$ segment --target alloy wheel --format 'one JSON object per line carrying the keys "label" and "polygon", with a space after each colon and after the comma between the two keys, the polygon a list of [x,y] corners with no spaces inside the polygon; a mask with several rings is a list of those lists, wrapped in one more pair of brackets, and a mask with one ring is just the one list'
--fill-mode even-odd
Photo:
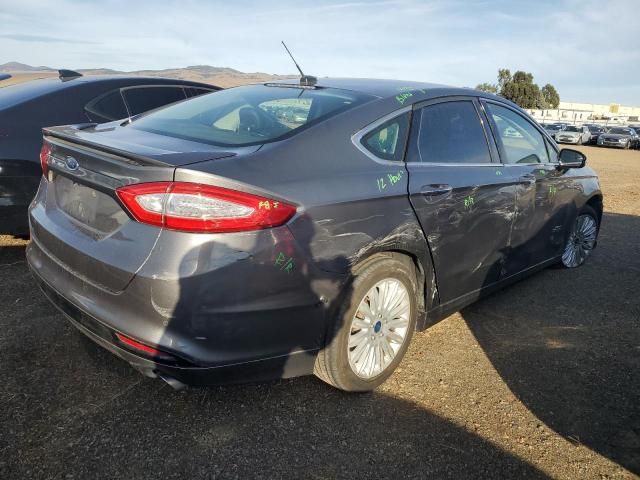
{"label": "alloy wheel", "polygon": [[408,291],[404,284],[397,279],[387,278],[379,282],[370,289],[361,301],[352,320],[348,344],[348,354],[349,364],[353,372],[359,377],[365,379],[371,379],[382,373],[392,362],[406,340],[411,318],[411,304]]}
{"label": "alloy wheel", "polygon": [[569,238],[562,256],[562,261],[563,265],[569,268],[577,267],[582,265],[595,246],[597,235],[597,222],[590,214],[582,214],[577,217],[574,230]]}

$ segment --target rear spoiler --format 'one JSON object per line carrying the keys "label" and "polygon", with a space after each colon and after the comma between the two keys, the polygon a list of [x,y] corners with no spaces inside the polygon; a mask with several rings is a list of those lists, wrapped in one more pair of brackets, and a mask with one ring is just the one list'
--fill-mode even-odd
{"label": "rear spoiler", "polygon": [[[98,123],[86,123],[82,124],[72,125],[61,127],[49,127],[41,129],[44,137],[52,137],[56,139],[55,143],[59,143],[68,147],[82,147],[87,150],[92,150],[96,152],[110,154],[140,165],[145,165],[167,167],[174,167],[176,166],[153,158],[132,153],[77,137],[71,132],[88,129],[96,126]],[[235,152],[220,152],[216,153],[208,152],[203,152],[202,158],[194,158],[193,163],[230,157],[235,156]],[[68,133],[61,129],[72,130]]]}

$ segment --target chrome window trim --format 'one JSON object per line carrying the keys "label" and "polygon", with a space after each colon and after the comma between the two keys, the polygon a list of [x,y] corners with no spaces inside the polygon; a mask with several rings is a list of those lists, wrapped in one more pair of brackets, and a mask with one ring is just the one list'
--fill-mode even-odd
{"label": "chrome window trim", "polygon": [[438,162],[406,162],[405,165],[418,166],[427,166],[448,167],[452,166],[457,167],[491,167],[495,168],[498,167],[502,167],[503,165],[499,163],[468,163],[458,162],[454,163]]}
{"label": "chrome window trim", "polygon": [[400,161],[383,159],[375,155],[362,144],[362,138],[383,124],[412,110],[412,105],[409,105],[394,111],[378,119],[362,128],[351,136],[351,140],[355,147],[369,158],[377,163],[384,165],[392,165],[407,164],[401,160]]}

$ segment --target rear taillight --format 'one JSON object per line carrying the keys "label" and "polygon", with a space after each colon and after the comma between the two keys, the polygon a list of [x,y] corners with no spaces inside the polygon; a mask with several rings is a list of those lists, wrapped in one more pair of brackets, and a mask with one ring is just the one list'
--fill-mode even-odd
{"label": "rear taillight", "polygon": [[166,360],[176,360],[172,356],[161,351],[155,348],[149,346],[131,338],[119,333],[115,333],[116,337],[121,343],[134,350],[152,357],[161,359]]}
{"label": "rear taillight", "polygon": [[275,227],[286,223],[296,212],[296,207],[287,203],[247,193],[214,186],[183,182],[155,182],[126,186],[116,190],[117,195],[136,220],[140,222],[183,231],[216,233],[246,231]]}
{"label": "rear taillight", "polygon": [[46,177],[48,172],[48,161],[51,151],[51,146],[48,142],[44,141],[41,148],[40,155],[40,162],[43,175]]}

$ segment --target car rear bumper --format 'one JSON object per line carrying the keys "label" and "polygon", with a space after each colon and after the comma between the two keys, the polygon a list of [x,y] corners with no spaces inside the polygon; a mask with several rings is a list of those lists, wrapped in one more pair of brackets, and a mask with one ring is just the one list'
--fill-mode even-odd
{"label": "car rear bumper", "polygon": [[[192,243],[188,251],[171,255],[170,247],[180,241],[171,231],[167,238],[159,240],[149,259],[123,291],[109,292],[70,269],[46,249],[37,233],[38,228],[32,230],[32,241],[27,249],[28,264],[46,296],[87,336],[149,376],[164,375],[189,384],[211,384],[260,380],[311,374],[316,353],[325,344],[327,309],[341,289],[345,277],[316,272],[312,265],[304,262],[302,249],[292,238],[287,227],[265,231],[261,234],[274,243],[268,247],[252,237],[258,246],[250,256],[234,250],[229,253],[220,242]],[[133,351],[117,339],[116,332],[173,356],[177,362],[166,363]],[[297,261],[295,270],[287,272],[270,258],[281,248]],[[215,252],[223,254],[225,262],[216,261]],[[262,249],[271,252],[264,259]],[[32,213],[31,222],[37,222]]]}
{"label": "car rear bumper", "polygon": [[[177,361],[158,360],[142,355],[118,341],[116,335],[117,331],[70,301],[59,291],[42,278],[40,270],[34,267],[37,262],[34,257],[38,256],[37,247],[32,243],[28,248],[27,255],[33,276],[44,294],[65,316],[78,330],[99,345],[130,364],[134,368],[150,378],[161,377],[171,384],[172,380],[191,385],[210,385],[232,383],[239,383],[293,377],[312,373],[318,348],[292,351],[286,354],[235,362],[230,358],[223,364],[212,366],[201,366],[192,364],[176,355]],[[177,353],[171,350],[170,354]]]}

